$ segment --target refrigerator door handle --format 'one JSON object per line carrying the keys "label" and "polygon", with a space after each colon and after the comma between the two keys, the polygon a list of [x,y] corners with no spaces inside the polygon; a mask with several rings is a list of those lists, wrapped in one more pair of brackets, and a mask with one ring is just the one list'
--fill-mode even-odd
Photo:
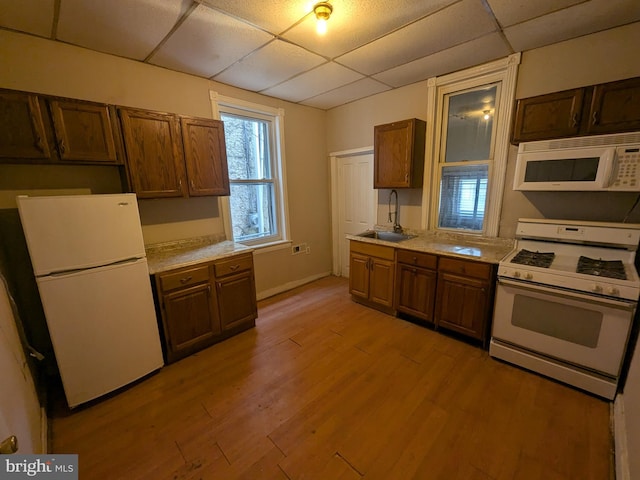
{"label": "refrigerator door handle", "polygon": [[46,276],[52,277],[56,277],[65,276],[75,273],[77,273],[98,268],[116,266],[135,263],[141,260],[144,257],[132,257],[126,259],[113,262],[103,265],[98,265],[94,267],[91,267],[79,269],[64,270],[53,272]]}

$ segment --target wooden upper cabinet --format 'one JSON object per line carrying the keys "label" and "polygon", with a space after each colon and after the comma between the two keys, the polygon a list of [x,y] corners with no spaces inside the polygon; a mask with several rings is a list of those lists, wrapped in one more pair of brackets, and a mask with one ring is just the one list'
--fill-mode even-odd
{"label": "wooden upper cabinet", "polygon": [[185,117],[180,117],[184,147],[184,155],[188,181],[189,196],[204,196],[211,195],[222,196],[230,194],[223,121]]}
{"label": "wooden upper cabinet", "polygon": [[68,162],[109,163],[113,164],[118,163],[110,110],[108,105],[62,99],[53,99],[49,102],[57,146],[61,161]]}
{"label": "wooden upper cabinet", "polygon": [[178,118],[172,114],[125,108],[119,110],[130,178],[132,187],[139,198],[181,197],[187,196],[182,142]]}
{"label": "wooden upper cabinet", "polygon": [[588,134],[605,134],[640,130],[640,77],[598,85],[594,87],[593,96],[585,129]]}
{"label": "wooden upper cabinet", "polygon": [[532,141],[588,135],[621,133],[640,130],[640,77],[521,99],[517,101],[512,138],[512,143],[516,144],[523,141]]}
{"label": "wooden upper cabinet", "polygon": [[43,160],[50,160],[52,153],[48,144],[43,115],[46,111],[37,95],[12,91],[0,91],[0,159]]}
{"label": "wooden upper cabinet", "polygon": [[512,140],[513,143],[579,135],[585,89],[580,88],[556,93],[521,99],[517,102]]}
{"label": "wooden upper cabinet", "polygon": [[388,124],[375,126],[374,131],[374,188],[417,188],[422,186],[424,165],[426,123],[418,119],[409,119]]}

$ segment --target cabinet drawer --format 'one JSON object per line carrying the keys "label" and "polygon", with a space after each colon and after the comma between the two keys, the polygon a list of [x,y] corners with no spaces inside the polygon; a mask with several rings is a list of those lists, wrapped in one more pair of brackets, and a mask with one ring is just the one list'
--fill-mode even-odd
{"label": "cabinet drawer", "polygon": [[214,267],[215,275],[217,278],[247,270],[251,270],[253,265],[252,259],[252,255],[243,255],[215,262]]}
{"label": "cabinet drawer", "polygon": [[432,269],[436,269],[437,265],[437,256],[435,255],[407,250],[402,250],[398,249],[397,252],[397,262],[409,265],[426,268]]}
{"label": "cabinet drawer", "polygon": [[389,247],[370,243],[355,241],[350,241],[350,251],[353,252],[389,260],[394,260],[395,254],[395,250],[393,247]]}
{"label": "cabinet drawer", "polygon": [[438,271],[446,271],[463,275],[485,279],[491,279],[492,269],[491,264],[476,262],[461,260],[445,257],[440,257]]}
{"label": "cabinet drawer", "polygon": [[162,290],[165,291],[188,286],[209,281],[209,269],[207,265],[203,265],[197,267],[164,274],[160,275],[160,282]]}

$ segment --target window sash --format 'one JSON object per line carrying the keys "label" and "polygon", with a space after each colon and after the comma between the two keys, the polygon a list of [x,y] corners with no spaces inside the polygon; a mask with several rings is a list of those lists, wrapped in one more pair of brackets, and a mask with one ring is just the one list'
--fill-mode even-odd
{"label": "window sash", "polygon": [[[258,136],[255,141],[257,159],[254,158],[254,172],[245,176],[248,178],[237,178],[243,175],[230,176],[230,182],[231,194],[227,203],[230,220],[229,225],[234,241],[257,246],[266,243],[271,243],[285,239],[284,219],[283,214],[284,210],[281,203],[283,197],[281,180],[275,174],[282,170],[282,166],[277,164],[277,152],[281,151],[282,145],[277,144],[280,139],[276,134],[278,130],[278,116],[259,112],[255,110],[220,103],[218,106],[221,119],[228,118],[233,118],[250,122],[256,122]],[[254,204],[248,207],[257,207],[258,212],[243,212],[241,208],[234,206],[234,199],[233,192],[240,186],[253,186],[266,188],[256,190]],[[243,221],[234,217],[234,210],[237,216],[244,215]],[[255,217],[257,229],[250,228]],[[263,225],[268,225],[269,230],[264,232]]]}

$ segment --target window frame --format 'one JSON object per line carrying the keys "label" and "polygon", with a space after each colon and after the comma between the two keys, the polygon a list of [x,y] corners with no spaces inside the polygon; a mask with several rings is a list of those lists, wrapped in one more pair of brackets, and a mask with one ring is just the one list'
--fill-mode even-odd
{"label": "window frame", "polygon": [[[476,236],[496,237],[498,233],[509,148],[509,131],[514,104],[517,69],[520,62],[520,52],[502,59],[440,77],[433,77],[427,80],[428,94],[428,109],[427,116],[431,121],[427,121],[427,148],[425,154],[425,174],[429,173],[432,182],[424,182],[422,205],[422,228],[437,231],[452,232]],[[494,114],[494,125],[493,158],[489,160],[488,184],[484,227],[482,231],[442,228],[438,227],[439,219],[439,205],[441,174],[440,162],[443,157],[446,140],[443,120],[447,105],[444,101],[445,95],[461,93],[493,83],[499,83],[499,92],[496,97],[497,108]],[[463,162],[470,165],[479,162]]]}
{"label": "window frame", "polygon": [[[274,213],[277,231],[277,235],[245,240],[234,240],[230,201],[230,197],[220,197],[221,211],[226,239],[232,241],[256,248],[265,249],[269,247],[280,248],[287,248],[290,241],[286,184],[286,177],[284,147],[284,109],[271,107],[221,95],[211,90],[210,96],[214,118],[221,120],[221,113],[248,117],[258,120],[270,122],[270,131],[269,136],[271,155],[271,179],[269,179],[274,188]],[[235,182],[230,179],[230,184],[269,183],[261,181],[242,181]]]}

